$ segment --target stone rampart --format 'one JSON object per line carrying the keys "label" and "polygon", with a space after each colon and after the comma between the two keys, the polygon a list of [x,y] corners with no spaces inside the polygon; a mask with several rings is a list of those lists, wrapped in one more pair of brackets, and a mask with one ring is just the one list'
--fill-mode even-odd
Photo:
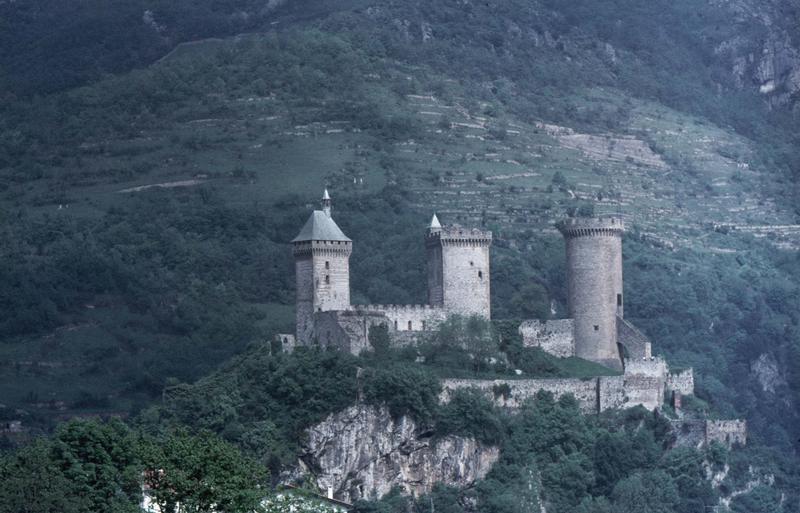
{"label": "stone rampart", "polygon": [[433,329],[437,325],[444,320],[446,316],[443,308],[429,305],[392,305],[373,304],[369,305],[353,305],[349,310],[360,312],[378,312],[386,316],[389,321],[389,328],[399,332],[404,331],[424,331]]}
{"label": "stone rampart", "polygon": [[315,333],[314,338],[317,344],[328,348],[332,348],[358,355],[363,351],[372,349],[369,340],[369,331],[373,326],[387,325],[389,321],[384,313],[373,311],[338,310],[340,311],[317,312],[314,316]]}
{"label": "stone rampart", "polygon": [[546,352],[555,356],[564,358],[575,356],[574,323],[572,319],[561,319],[559,320],[550,320],[543,322],[536,320],[527,320],[522,323],[519,328],[519,332],[523,339],[523,345],[526,347],[539,347]]}
{"label": "stone rampart", "polygon": [[693,369],[688,369],[673,373],[667,373],[666,389],[669,393],[671,391],[678,392],[682,395],[694,395],[694,386]]}
{"label": "stone rampart", "polygon": [[651,354],[651,343],[647,337],[631,323],[620,316],[617,316],[617,342],[623,345],[629,359],[635,359],[650,358]]}
{"label": "stone rampart", "polygon": [[652,357],[648,359],[625,359],[624,386],[627,406],[641,405],[650,410],[660,407],[663,402],[668,367],[664,359],[657,357]]}
{"label": "stone rampart", "polygon": [[549,391],[557,398],[567,394],[572,394],[580,404],[581,410],[585,413],[594,413],[598,412],[597,391],[597,378],[585,379],[520,379],[498,380],[448,379],[441,380],[442,390],[440,397],[441,402],[448,402],[457,390],[466,389],[474,389],[479,391],[498,406],[513,409],[519,409],[525,401],[533,397],[540,391]]}
{"label": "stone rampart", "polygon": [[724,444],[730,447],[734,445],[746,445],[747,437],[747,428],[745,420],[707,420],[705,428],[705,440],[707,444],[716,441]]}

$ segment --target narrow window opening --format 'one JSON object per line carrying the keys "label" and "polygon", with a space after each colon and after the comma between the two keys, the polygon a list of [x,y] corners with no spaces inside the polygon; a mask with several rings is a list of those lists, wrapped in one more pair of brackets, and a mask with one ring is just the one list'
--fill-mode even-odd
{"label": "narrow window opening", "polygon": [[329,275],[325,275],[325,282],[326,284],[330,284],[330,277]]}
{"label": "narrow window opening", "polygon": [[329,261],[325,261],[325,270],[330,269],[330,263]]}
{"label": "narrow window opening", "polygon": [[397,330],[398,328],[398,323],[395,319],[394,324],[394,329]]}
{"label": "narrow window opening", "polygon": [[408,329],[409,331],[412,330],[412,321],[409,320],[408,323]]}
{"label": "narrow window opening", "polygon": [[483,278],[483,274],[482,271],[478,271],[478,275],[479,279],[482,279]]}
{"label": "narrow window opening", "polygon": [[622,306],[622,294],[617,294],[617,306]]}
{"label": "narrow window opening", "polygon": [[594,325],[594,331],[599,331],[599,325]]}

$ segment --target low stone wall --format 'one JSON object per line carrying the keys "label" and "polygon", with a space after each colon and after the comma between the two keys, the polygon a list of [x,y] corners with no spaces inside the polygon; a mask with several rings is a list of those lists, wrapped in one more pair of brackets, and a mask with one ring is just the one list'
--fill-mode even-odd
{"label": "low stone wall", "polygon": [[666,379],[666,388],[668,392],[671,391],[678,392],[682,395],[693,395],[694,389],[693,369],[689,369],[683,370],[676,373],[668,373]]}
{"label": "low stone wall", "polygon": [[667,369],[664,359],[654,359],[632,363],[626,361],[626,372],[620,376],[604,376],[586,379],[572,378],[550,379],[510,379],[488,380],[466,379],[445,379],[441,381],[443,391],[439,397],[442,402],[448,402],[457,389],[477,389],[498,406],[516,410],[527,400],[535,396],[538,391],[550,391],[556,398],[570,393],[579,401],[583,413],[596,413],[610,409],[627,408],[640,405],[650,410],[658,409],[663,402]]}
{"label": "low stone wall", "polygon": [[375,304],[371,305],[355,305],[350,308],[357,312],[378,312],[383,314],[389,319],[389,327],[397,331],[423,331],[430,330],[445,319],[446,315],[442,308],[429,305],[386,305]]}
{"label": "low stone wall", "polygon": [[558,320],[550,320],[543,322],[536,320],[527,320],[522,323],[519,328],[519,332],[523,339],[523,345],[526,347],[538,347],[552,355],[563,358],[570,357],[575,355],[574,321],[571,319],[562,319]]}
{"label": "low stone wall", "polygon": [[536,379],[484,380],[462,379],[445,379],[441,381],[442,389],[439,400],[444,403],[449,402],[456,390],[469,389],[474,389],[479,391],[498,406],[513,409],[519,409],[525,401],[533,397],[540,391],[549,391],[557,398],[567,394],[572,394],[579,403],[582,411],[586,413],[594,413],[598,412],[597,389],[597,377],[585,380],[575,379]]}

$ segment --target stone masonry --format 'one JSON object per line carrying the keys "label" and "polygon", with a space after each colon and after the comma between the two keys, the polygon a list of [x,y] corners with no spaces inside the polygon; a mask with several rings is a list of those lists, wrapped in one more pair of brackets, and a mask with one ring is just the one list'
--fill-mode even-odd
{"label": "stone masonry", "polygon": [[574,325],[576,356],[599,363],[608,367],[621,370],[622,362],[617,343],[617,316],[623,316],[622,263],[622,249],[621,240],[624,229],[623,220],[616,218],[601,219],[595,218],[571,218],[557,224],[566,242],[569,317],[574,319]]}
{"label": "stone masonry", "polygon": [[309,345],[316,344],[348,351],[354,354],[369,349],[369,329],[376,325],[386,326],[395,345],[412,344],[422,333],[432,330],[449,315],[477,315],[490,319],[490,258],[491,232],[454,226],[442,226],[435,214],[425,236],[428,265],[429,305],[350,305],[349,257],[352,251],[352,241],[344,235],[331,217],[331,199],[326,189],[322,199],[322,209],[313,212],[297,237],[292,241],[295,264],[297,293],[296,316],[296,345]]}
{"label": "stone masonry", "polygon": [[574,321],[571,319],[561,319],[557,320],[549,320],[544,322],[537,320],[528,320],[523,322],[519,327],[519,331],[523,339],[523,345],[526,347],[539,347],[546,352],[555,356],[563,358],[575,356]]}

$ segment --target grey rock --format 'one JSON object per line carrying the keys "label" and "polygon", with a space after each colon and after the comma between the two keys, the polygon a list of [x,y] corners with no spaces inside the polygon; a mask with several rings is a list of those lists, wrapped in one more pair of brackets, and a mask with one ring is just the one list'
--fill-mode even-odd
{"label": "grey rock", "polygon": [[393,487],[399,487],[406,493],[417,496],[427,493],[437,483],[466,488],[485,476],[499,457],[499,449],[479,442],[472,438],[449,436],[433,439],[429,431],[407,416],[393,418],[387,408],[358,404],[330,416],[323,422],[309,429],[301,458],[301,466],[307,468],[322,491],[332,489],[335,499],[351,502],[361,499],[376,500],[388,493]]}

